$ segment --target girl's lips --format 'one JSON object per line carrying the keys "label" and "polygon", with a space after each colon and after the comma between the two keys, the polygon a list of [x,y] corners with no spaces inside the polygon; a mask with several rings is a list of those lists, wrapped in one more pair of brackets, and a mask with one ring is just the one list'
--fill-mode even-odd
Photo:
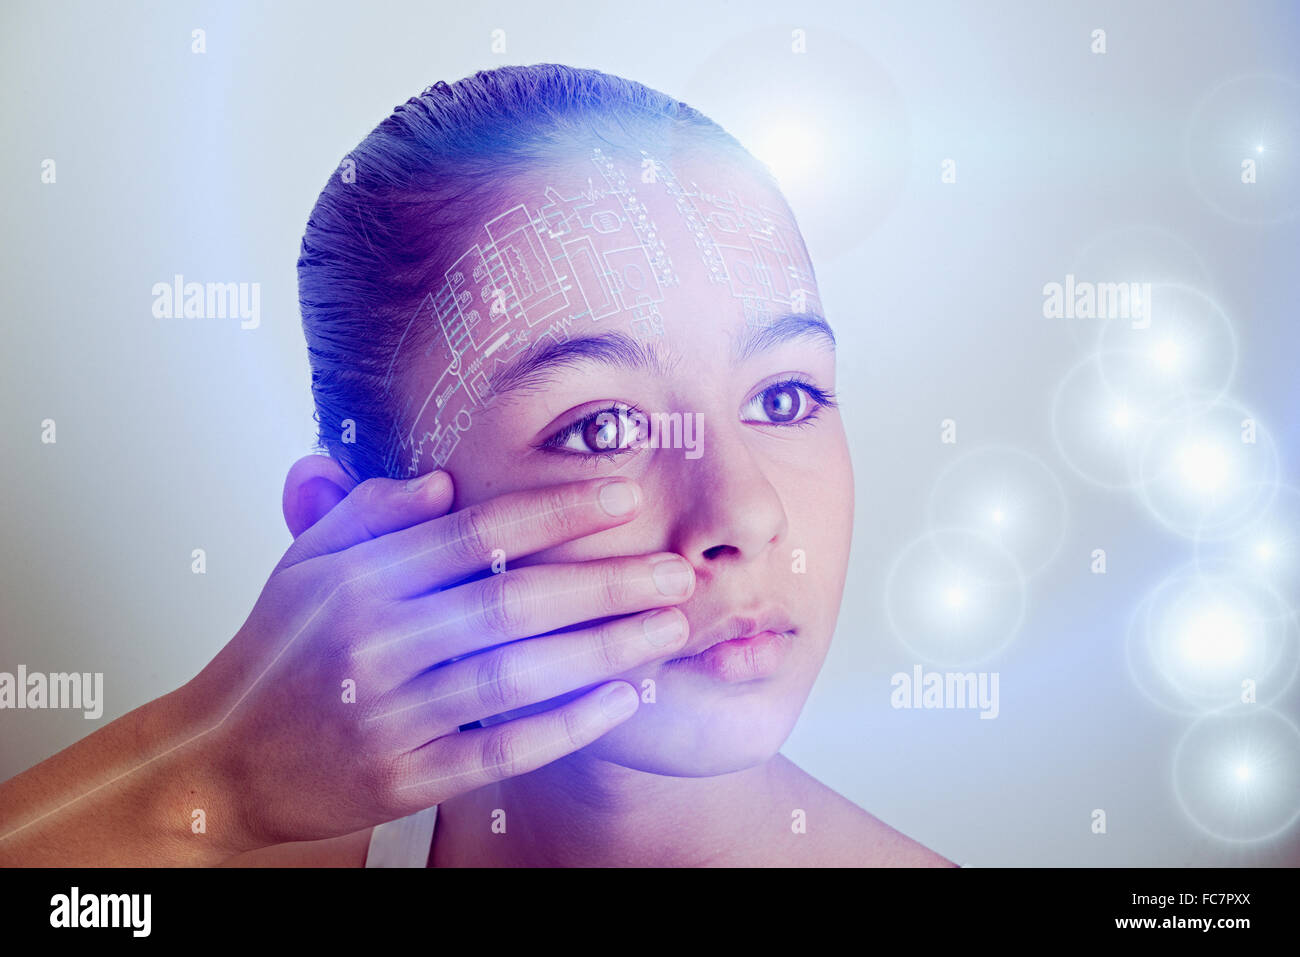
{"label": "girl's lips", "polygon": [[769,677],[778,671],[787,660],[794,641],[794,631],[780,631],[763,630],[756,633],[714,643],[697,654],[668,661],[665,665],[697,672],[723,682],[734,683]]}
{"label": "girl's lips", "polygon": [[796,631],[789,616],[780,608],[766,608],[751,614],[732,615],[712,626],[698,631],[692,626],[691,640],[687,642],[680,659],[696,657],[715,645],[744,638],[754,637],[764,632],[780,633]]}

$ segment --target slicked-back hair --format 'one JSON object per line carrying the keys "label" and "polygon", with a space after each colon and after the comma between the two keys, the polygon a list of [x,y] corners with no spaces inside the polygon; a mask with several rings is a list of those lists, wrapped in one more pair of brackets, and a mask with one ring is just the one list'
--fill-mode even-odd
{"label": "slicked-back hair", "polygon": [[[593,70],[543,64],[484,70],[454,83],[437,82],[395,109],[347,157],[326,184],[309,216],[297,265],[301,315],[310,364],[319,451],[328,452],[355,481],[388,474],[385,448],[394,430],[399,399],[383,389],[391,359],[412,314],[425,295],[441,285],[445,270],[470,246],[510,181],[562,168],[598,148],[610,155],[640,157],[640,149],[653,151],[664,161],[720,149],[775,186],[769,171],[716,123],[686,104],[639,83]],[[354,441],[343,442],[347,420],[353,422]]]}

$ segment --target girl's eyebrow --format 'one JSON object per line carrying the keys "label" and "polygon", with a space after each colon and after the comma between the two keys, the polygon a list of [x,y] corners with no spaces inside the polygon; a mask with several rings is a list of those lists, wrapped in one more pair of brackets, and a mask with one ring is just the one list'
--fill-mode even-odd
{"label": "girl's eyebrow", "polygon": [[756,326],[747,326],[744,332],[735,340],[734,347],[737,361],[742,361],[782,343],[803,338],[812,338],[818,340],[833,353],[836,347],[836,339],[827,321],[820,314],[809,312],[782,314],[773,323]]}
{"label": "girl's eyebrow", "polygon": [[[491,381],[492,392],[499,396],[521,390],[537,388],[546,384],[562,369],[578,364],[589,363],[647,373],[654,376],[665,377],[677,363],[677,357],[671,354],[665,356],[660,350],[644,340],[635,339],[620,331],[613,330],[597,335],[576,337],[563,342],[552,340],[528,349],[495,374]],[[802,338],[815,338],[834,352],[836,341],[828,322],[820,315],[805,312],[782,315],[768,325],[749,327],[734,342],[734,359],[739,362],[782,343]]]}
{"label": "girl's eyebrow", "polygon": [[612,330],[598,335],[576,337],[560,343],[552,339],[541,345],[534,345],[491,377],[491,390],[498,396],[519,390],[536,388],[547,383],[562,369],[580,363],[591,363],[644,372],[658,376],[666,376],[675,362],[675,358],[665,359],[657,348],[617,330]]}

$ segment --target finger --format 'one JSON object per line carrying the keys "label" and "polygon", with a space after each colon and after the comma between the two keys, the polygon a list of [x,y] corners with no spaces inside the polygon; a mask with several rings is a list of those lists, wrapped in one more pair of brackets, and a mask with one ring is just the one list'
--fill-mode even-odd
{"label": "finger", "polygon": [[542,635],[560,628],[605,617],[620,616],[683,602],[691,596],[696,582],[692,566],[676,553],[654,553],[642,556],[622,556],[585,562],[528,566],[478,580],[438,593],[397,603],[383,613],[388,620],[373,632],[364,652],[380,662],[404,662],[411,676],[440,663],[514,640]]}
{"label": "finger", "polygon": [[639,705],[639,695],[629,683],[618,681],[605,684],[582,697],[557,708],[493,726],[444,736],[408,753],[403,775],[404,782],[395,787],[402,803],[414,809],[424,808],[447,798],[510,777],[527,773],[587,746],[634,714]]}
{"label": "finger", "polygon": [[415,747],[435,737],[454,732],[461,725],[537,703],[622,675],[655,660],[672,657],[685,643],[690,630],[685,615],[677,608],[667,608],[612,620],[590,628],[515,642],[423,673],[391,694],[368,720],[384,722],[398,747]]}
{"label": "finger", "polygon": [[360,483],[336,506],[297,538],[277,568],[287,567],[318,556],[339,552],[370,540],[444,516],[453,501],[453,487],[449,473],[436,469],[409,481],[380,478],[368,479]]}
{"label": "finger", "polygon": [[372,577],[379,592],[389,598],[412,597],[458,581],[492,566],[495,557],[508,563],[526,555],[625,523],[635,516],[643,497],[637,484],[625,479],[594,479],[520,492],[509,493],[353,548],[347,556],[357,573]]}

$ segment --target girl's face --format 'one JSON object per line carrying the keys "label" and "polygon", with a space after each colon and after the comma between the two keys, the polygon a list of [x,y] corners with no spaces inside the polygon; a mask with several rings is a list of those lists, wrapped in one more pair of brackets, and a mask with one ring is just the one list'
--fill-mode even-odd
{"label": "girl's face", "polygon": [[[599,476],[624,476],[639,482],[643,497],[639,515],[628,524],[533,555],[506,558],[508,567],[664,551],[678,552],[695,567],[697,589],[682,607],[692,630],[683,654],[620,676],[643,691],[639,713],[587,748],[587,754],[638,770],[681,776],[713,775],[751,767],[775,755],[791,731],[829,648],[844,585],[852,524],[853,478],[840,414],[832,405],[835,382],[834,351],[802,241],[780,195],[721,154],[675,165],[575,161],[563,171],[503,190],[499,214],[523,204],[534,222],[546,221],[545,246],[568,302],[586,302],[589,311],[564,327],[545,295],[544,271],[516,251],[501,249],[500,226],[487,226],[513,279],[512,296],[531,282],[529,309],[514,309],[508,362],[495,362],[493,383],[503,391],[454,420],[462,426],[445,466],[455,480],[457,510],[504,493]],[[406,370],[411,408],[433,408],[424,400],[446,380],[452,336],[443,336]],[[560,361],[527,370],[523,340],[545,346]],[[698,655],[710,643],[766,629],[780,634]],[[488,303],[481,312],[492,322],[510,313]],[[447,431],[426,421],[409,433]],[[475,367],[467,354],[453,368]]]}

